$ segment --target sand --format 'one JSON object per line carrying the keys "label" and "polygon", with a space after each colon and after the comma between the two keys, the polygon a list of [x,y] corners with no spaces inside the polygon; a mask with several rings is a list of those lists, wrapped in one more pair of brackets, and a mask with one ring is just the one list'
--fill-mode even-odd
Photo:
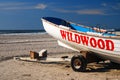
{"label": "sand", "polygon": [[34,51],[38,52],[43,49],[47,49],[48,53],[48,57],[59,57],[67,55],[71,57],[72,56],[75,54],[79,54],[77,52],[58,46],[57,41],[57,40],[53,38],[46,33],[42,34],[23,34],[25,35],[20,34],[2,35],[0,35],[0,80],[120,80],[120,68],[112,65],[111,67],[110,63],[105,64],[103,63],[99,64],[91,63],[93,64],[88,64],[88,67],[86,72],[75,72],[71,69],[70,64],[70,62],[55,62],[49,63],[43,62],[45,63],[34,62],[18,61],[13,59],[14,56],[28,56],[30,51]]}

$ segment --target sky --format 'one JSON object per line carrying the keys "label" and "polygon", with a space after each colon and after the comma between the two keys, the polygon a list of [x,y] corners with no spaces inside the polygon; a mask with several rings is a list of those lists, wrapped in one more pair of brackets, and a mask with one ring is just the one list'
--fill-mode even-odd
{"label": "sky", "polygon": [[0,0],[0,30],[36,30],[43,29],[42,23],[41,20],[42,17],[55,17],[67,20],[75,23],[84,25],[94,27],[92,26],[100,25],[105,28],[120,28],[120,0]]}

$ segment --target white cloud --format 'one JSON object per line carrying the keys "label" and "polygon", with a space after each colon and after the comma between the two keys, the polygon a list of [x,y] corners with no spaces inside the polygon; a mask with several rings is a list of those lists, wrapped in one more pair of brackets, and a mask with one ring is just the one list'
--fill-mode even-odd
{"label": "white cloud", "polygon": [[27,7],[29,6],[25,7],[9,7],[1,8],[0,10],[24,10],[31,9],[35,9],[32,7]]}
{"label": "white cloud", "polygon": [[86,5],[83,6],[82,4],[82,7],[79,7],[75,8],[74,6],[75,10],[74,8],[73,10],[73,6],[70,6],[72,10],[69,10],[71,9],[67,7],[62,9],[56,7],[53,9],[52,10],[63,13],[73,13],[81,15],[120,15],[120,2],[118,3],[108,3],[110,2],[106,3],[104,2],[102,3],[96,7],[93,7]]}
{"label": "white cloud", "polygon": [[112,4],[108,3],[110,4],[106,3],[102,3],[101,6],[103,6],[103,7],[108,9],[111,10],[120,10],[120,3],[110,3]]}
{"label": "white cloud", "polygon": [[97,9],[85,9],[76,11],[78,14],[82,14],[95,15],[105,15],[105,12],[103,10]]}
{"label": "white cloud", "polygon": [[39,4],[34,8],[39,9],[44,9],[48,6],[44,4],[43,4]]}
{"label": "white cloud", "polygon": [[60,9],[55,8],[51,10],[63,13],[70,13],[75,12],[70,10]]}
{"label": "white cloud", "polygon": [[18,2],[7,2],[5,3],[0,3],[0,7],[4,7],[11,6],[15,6],[24,5],[28,3]]}
{"label": "white cloud", "polygon": [[82,15],[106,15],[104,10],[100,9],[86,9],[74,10],[70,10],[58,9],[54,9],[55,11],[65,13],[76,13]]}
{"label": "white cloud", "polygon": [[12,2],[8,3],[0,3],[0,10],[23,10],[36,9],[44,9],[48,6],[46,5],[41,3],[37,4],[27,3],[16,2],[10,3]]}

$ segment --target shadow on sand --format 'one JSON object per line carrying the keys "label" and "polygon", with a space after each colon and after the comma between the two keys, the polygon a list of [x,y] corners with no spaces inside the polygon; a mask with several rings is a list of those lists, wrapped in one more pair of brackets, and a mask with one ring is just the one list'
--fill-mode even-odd
{"label": "shadow on sand", "polygon": [[90,72],[109,72],[111,70],[120,70],[120,64],[112,63],[103,63],[95,64],[96,63],[88,65],[88,67],[86,71],[84,71],[89,73]]}
{"label": "shadow on sand", "polygon": [[[112,63],[101,63],[97,64],[95,63],[91,63],[93,64],[88,64],[87,69],[85,72],[85,73],[96,72],[109,72],[111,70],[120,70],[120,64]],[[62,65],[66,67],[64,68],[71,68],[70,63],[66,62],[68,63],[60,62],[40,62],[43,64],[55,64],[59,66]]]}

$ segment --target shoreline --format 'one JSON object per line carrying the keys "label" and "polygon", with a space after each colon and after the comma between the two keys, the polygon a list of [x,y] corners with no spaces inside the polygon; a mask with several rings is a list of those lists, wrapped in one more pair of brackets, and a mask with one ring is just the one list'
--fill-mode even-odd
{"label": "shoreline", "polygon": [[[47,49],[49,54],[57,53],[58,51],[58,53],[69,52],[73,52],[72,50],[66,49],[62,47],[58,46],[57,41],[57,40],[53,38],[46,33],[41,33],[43,34],[39,33],[41,34],[31,34],[33,35],[29,34],[23,35],[22,34],[18,35],[14,34],[16,35],[11,34],[13,35],[9,34],[11,35],[0,35],[0,52],[1,50],[0,55],[0,61],[3,60],[8,59],[15,56],[24,56],[29,55],[29,52],[32,51],[36,51],[38,52],[43,49]],[[58,50],[56,49],[59,48]]]}

